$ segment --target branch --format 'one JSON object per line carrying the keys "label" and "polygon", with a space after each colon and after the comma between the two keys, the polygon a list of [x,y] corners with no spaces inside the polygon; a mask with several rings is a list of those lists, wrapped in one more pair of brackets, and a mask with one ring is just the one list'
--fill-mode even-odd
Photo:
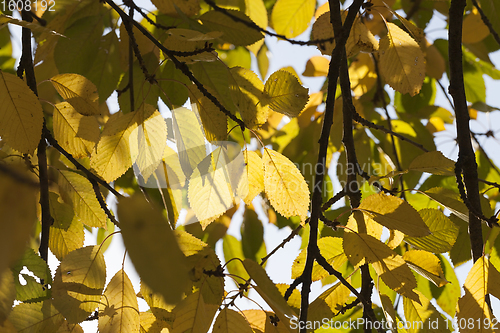
{"label": "branch", "polygon": [[496,42],[500,45],[500,38],[499,34],[495,31],[490,21],[481,8],[478,4],[476,0],[472,0],[473,5],[476,7],[484,23],[488,28],[490,32],[493,36]]}

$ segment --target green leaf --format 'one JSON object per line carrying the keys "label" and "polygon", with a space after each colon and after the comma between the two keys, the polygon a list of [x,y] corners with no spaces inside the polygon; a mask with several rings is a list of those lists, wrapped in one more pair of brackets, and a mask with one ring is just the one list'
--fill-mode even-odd
{"label": "green leaf", "polygon": [[[244,268],[242,262],[245,258],[241,244],[241,242],[232,235],[226,234],[223,238],[223,250],[224,256],[226,263],[226,268],[230,274],[234,275],[235,281],[237,283],[242,283],[250,277]],[[233,259],[240,259],[238,260],[231,260]]]}
{"label": "green leaf", "polygon": [[483,73],[474,66],[465,62],[464,67],[464,80],[465,90],[467,101],[471,103],[482,102],[486,102],[486,88],[483,76]]}
{"label": "green leaf", "polygon": [[164,103],[172,109],[176,107],[180,107],[187,101],[188,95],[188,91],[187,86],[191,84],[188,78],[178,69],[177,69],[172,61],[165,61],[165,64],[161,67],[161,71],[158,76],[158,83],[162,92],[160,96]]}
{"label": "green leaf", "polygon": [[432,295],[436,300],[436,302],[440,307],[443,310],[452,317],[454,317],[456,312],[456,306],[457,302],[460,297],[461,293],[461,288],[454,269],[451,265],[448,259],[446,259],[443,255],[439,255],[442,265],[444,269],[444,275],[446,280],[451,282],[440,288],[430,284]]}
{"label": "green leaf", "polygon": [[407,235],[414,236],[424,236],[431,235],[429,229],[415,209],[405,201],[399,198],[381,193],[377,194],[373,194],[362,201],[360,206],[357,209],[384,226],[390,229],[398,230]]}
{"label": "green leaf", "polygon": [[56,309],[53,304],[54,300],[44,300],[46,301],[35,303],[23,303],[16,305],[8,318],[18,332],[34,333],[43,332],[56,332],[63,322],[65,318]]}
{"label": "green leaf", "polygon": [[160,211],[153,208],[139,193],[131,197],[120,199],[118,205],[118,216],[125,245],[132,261],[142,280],[154,291],[162,295],[167,303],[174,304],[180,301],[182,295],[187,282],[187,269],[186,260],[177,243],[170,227]]}
{"label": "green leaf", "polygon": [[[33,249],[29,248],[25,252],[23,256],[12,268],[15,278],[16,300],[28,303],[41,301],[50,297],[50,291],[48,287],[52,282],[52,276],[46,262],[35,253]],[[19,280],[19,275],[25,280],[26,284],[21,284]],[[32,274],[21,273],[24,267]]]}
{"label": "green leaf", "polygon": [[76,172],[60,170],[59,180],[58,182],[61,196],[65,202],[73,207],[74,213],[82,223],[91,227],[97,227],[106,228],[106,215],[95,196],[92,184],[87,179]]}
{"label": "green leaf", "polygon": [[428,227],[432,234],[422,237],[405,237],[405,241],[419,249],[434,253],[442,253],[450,251],[457,238],[459,229],[453,222],[440,211],[436,209],[423,209],[418,212]]}
{"label": "green leaf", "polygon": [[[219,31],[223,33],[221,39],[235,45],[244,46],[252,44],[258,41],[264,37],[262,33],[248,26],[241,22],[237,22],[218,11],[208,11],[199,18],[203,25],[212,31]],[[248,22],[252,22],[249,17],[240,11],[228,10],[229,13],[240,19]]]}
{"label": "green leaf", "polygon": [[246,207],[245,211],[243,215],[243,219],[241,227],[241,244],[243,252],[245,258],[251,259],[257,262],[261,260],[267,253],[266,249],[266,245],[264,242],[264,228],[262,223],[259,219],[257,213],[250,207]]}
{"label": "green leaf", "polygon": [[50,80],[54,87],[63,98],[79,113],[85,116],[97,115],[101,114],[99,110],[97,88],[92,82],[85,77],[77,74],[60,74],[51,78]]}
{"label": "green leaf", "polygon": [[305,31],[313,17],[316,4],[316,0],[278,0],[274,6],[271,15],[272,26],[276,33],[283,35],[288,38],[292,38],[301,34]]}
{"label": "green leaf", "polygon": [[303,87],[299,82],[296,76],[285,70],[279,70],[271,75],[266,82],[264,87],[264,91],[268,99],[267,102],[272,110],[286,115],[290,117],[294,117],[298,116],[306,104],[309,98],[308,89]]}
{"label": "green leaf", "polygon": [[78,249],[68,254],[61,262],[55,274],[52,290],[52,294],[54,301],[54,305],[61,314],[71,323],[79,323],[88,317],[99,305],[106,278],[106,269],[103,255],[99,250],[99,246],[90,246]]}
{"label": "green leaf", "polygon": [[105,333],[110,332],[119,332],[123,333],[130,332],[138,332],[140,323],[137,299],[132,283],[122,268],[113,277],[106,288],[99,306],[99,320],[98,322],[99,332]]}
{"label": "green leaf", "polygon": [[41,138],[43,122],[43,111],[40,103],[37,97],[26,84],[23,80],[14,75],[0,71],[0,135],[3,141],[15,149],[22,153],[33,154]]}

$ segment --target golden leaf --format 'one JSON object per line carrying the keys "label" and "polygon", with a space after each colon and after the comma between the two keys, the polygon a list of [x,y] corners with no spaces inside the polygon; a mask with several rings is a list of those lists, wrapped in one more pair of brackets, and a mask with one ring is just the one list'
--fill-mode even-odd
{"label": "golden leaf", "polygon": [[98,102],[99,99],[96,86],[85,77],[77,74],[59,74],[50,79],[51,82],[61,96],[74,107],[75,110],[79,113],[86,116],[95,115],[99,115],[100,113]]}

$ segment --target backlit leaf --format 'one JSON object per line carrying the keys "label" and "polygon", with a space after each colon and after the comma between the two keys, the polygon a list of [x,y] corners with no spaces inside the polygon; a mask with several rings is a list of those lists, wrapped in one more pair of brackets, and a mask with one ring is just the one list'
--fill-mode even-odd
{"label": "backlit leaf", "polygon": [[[207,140],[211,142],[216,141],[225,141],[227,138],[227,115],[222,112],[218,107],[198,90],[198,88],[193,85],[190,90],[190,97],[192,102],[196,102],[197,109],[199,113],[203,126],[205,136]],[[194,106],[192,106],[194,111]]]}
{"label": "backlit leaf", "polygon": [[268,103],[270,108],[274,111],[284,114],[290,117],[296,117],[302,110],[306,104],[309,98],[308,89],[303,87],[299,82],[296,76],[285,70],[279,70],[271,75],[266,82],[264,88],[265,93],[269,99]]}
{"label": "backlit leaf", "polygon": [[[15,278],[16,300],[28,303],[41,301],[50,297],[50,292],[47,287],[52,283],[52,277],[49,268],[44,260],[30,248],[28,248],[21,259],[17,263],[12,266],[12,271],[14,274]],[[19,277],[23,278],[25,283],[21,284]],[[39,283],[43,280],[44,284]]]}
{"label": "backlit leaf", "polygon": [[425,153],[419,156],[410,163],[409,170],[432,173],[433,174],[440,175],[453,176],[454,174],[455,162],[445,157],[442,152],[438,151],[434,151]]}
{"label": "backlit leaf", "polygon": [[349,67],[349,76],[351,83],[351,88],[356,96],[361,96],[366,93],[375,85],[377,78],[375,71],[374,63],[370,55],[365,53],[360,53],[353,61]]}
{"label": "backlit leaf", "polygon": [[245,168],[239,185],[237,191],[237,193],[239,196],[246,193],[243,199],[248,206],[256,196],[264,190],[264,169],[262,160],[256,152],[245,149],[243,152],[243,154],[245,161]]}
{"label": "backlit leaf", "polygon": [[16,298],[16,291],[14,283],[14,278],[12,273],[9,269],[2,272],[4,273],[0,273],[0,323],[4,322],[7,318],[12,309],[14,302]]}
{"label": "backlit leaf", "polygon": [[437,287],[441,287],[448,283],[444,276],[441,266],[440,260],[434,255],[426,251],[418,250],[409,250],[403,255],[403,259],[407,262],[408,266],[418,273],[426,278],[430,281],[434,283]]}
{"label": "backlit leaf", "polygon": [[380,294],[380,300],[384,314],[385,317],[387,322],[387,326],[391,328],[391,332],[396,333],[398,332],[396,326],[397,319],[395,310],[391,300],[390,297],[384,294]]}
{"label": "backlit leaf", "polygon": [[[315,299],[310,305],[310,310],[308,316],[308,320],[314,321],[315,320],[321,320],[324,318],[331,318],[339,313],[339,312],[346,303],[350,294],[350,291],[343,283],[339,282],[334,285],[326,290]],[[348,277],[348,283],[350,280]]]}
{"label": "backlit leaf", "polygon": [[446,320],[436,309],[425,296],[418,291],[416,291],[418,295],[419,301],[417,301],[404,297],[403,300],[405,319],[409,322],[418,324],[412,326],[406,329],[409,333],[424,332],[450,332]]}
{"label": "backlit leaf", "polygon": [[220,304],[214,304],[206,303],[201,292],[197,291],[182,300],[180,304],[174,309],[175,317],[172,333],[197,332],[208,332],[214,317],[218,309]]}
{"label": "backlit leaf", "polygon": [[109,283],[102,297],[101,303],[99,306],[99,323],[98,321],[99,332],[105,333],[108,332],[137,332],[139,329],[139,323],[140,323],[137,299],[132,283],[126,274],[122,269],[115,274]]}
{"label": "backlit leaf", "polygon": [[405,241],[418,248],[433,253],[441,253],[448,252],[454,244],[458,234],[458,227],[447,217],[440,211],[436,209],[424,209],[419,211],[420,215],[429,228],[432,234],[422,237],[405,237]]}
{"label": "backlit leaf", "polygon": [[234,332],[249,333],[254,333],[249,324],[241,314],[233,310],[225,308],[219,312],[214,324],[213,331],[215,333],[230,333]]}
{"label": "backlit leaf", "polygon": [[103,255],[99,250],[99,246],[89,246],[73,251],[64,257],[56,271],[52,288],[52,295],[54,299],[54,305],[61,314],[71,323],[79,323],[89,316],[99,305],[106,278],[106,269]]}
{"label": "backlit leaf", "polygon": [[276,33],[283,35],[288,38],[293,38],[303,33],[308,26],[314,14],[316,4],[316,0],[278,0],[274,6],[271,15],[272,26]]}
{"label": "backlit leaf", "polygon": [[249,323],[252,329],[257,333],[286,333],[290,332],[281,321],[277,326],[274,325],[271,318],[275,316],[274,312],[269,311],[257,310],[243,310],[242,313],[246,319]]}
{"label": "backlit leaf", "polygon": [[442,265],[444,269],[444,275],[446,280],[451,282],[440,288],[435,287],[434,285],[429,285],[432,292],[432,296],[436,298],[436,302],[440,308],[452,317],[454,317],[456,312],[456,305],[459,298],[461,294],[461,288],[454,269],[449,260],[442,255],[439,255]]}
{"label": "backlit leaf", "polygon": [[465,17],[463,21],[462,36],[462,42],[466,44],[470,44],[477,43],[484,39],[490,34],[490,30],[484,23],[477,9],[478,8],[473,7],[471,12]]}
{"label": "backlit leaf", "polygon": [[33,154],[40,140],[41,136],[43,121],[43,111],[37,97],[21,79],[14,75],[0,71],[0,135],[5,142],[15,149],[23,153]]}
{"label": "backlit leaf", "polygon": [[77,74],[60,74],[51,78],[50,80],[58,92],[66,101],[70,103],[77,112],[85,116],[96,115],[100,114],[98,103],[97,87],[85,77]]}
{"label": "backlit leaf", "polygon": [[91,227],[98,227],[105,228],[106,224],[106,215],[99,203],[94,193],[92,185],[86,178],[75,172],[70,171],[60,170],[59,181],[59,187],[61,192],[61,196],[65,202],[73,207],[74,213],[79,219],[83,223]]}
{"label": "backlit leaf", "polygon": [[178,245],[172,230],[160,211],[151,207],[139,193],[131,197],[119,199],[118,208],[118,216],[124,242],[131,259],[142,280],[154,291],[162,295],[167,303],[174,304],[180,300],[187,282],[187,275],[186,260]]}
{"label": "backlit leaf", "polygon": [[305,222],[307,212],[309,205],[309,189],[302,175],[295,165],[287,158],[283,155],[270,149],[265,148],[263,153],[264,175],[264,184],[265,192],[275,210],[285,217],[298,216]]}
{"label": "backlit leaf", "polygon": [[313,56],[307,61],[305,70],[302,74],[303,76],[312,77],[323,76],[327,76],[328,74],[330,61],[326,58],[322,56]]}
{"label": "backlit leaf", "polygon": [[53,304],[54,300],[46,300],[42,302],[32,303],[22,303],[15,306],[9,317],[10,322],[12,323],[18,332],[34,333],[43,332],[56,332],[58,328],[64,321],[64,317],[56,309]]}
{"label": "backlit leaf", "polygon": [[168,15],[175,16],[179,15],[177,11],[176,6],[185,16],[192,16],[196,14],[200,10],[199,0],[174,0],[170,1],[158,0],[154,0],[153,3],[159,10],[161,12]]}
{"label": "backlit leaf", "polygon": [[416,41],[400,28],[393,23],[387,22],[388,34],[380,39],[380,70],[386,81],[389,85],[397,91],[403,94],[409,93],[411,96],[415,96],[420,90],[425,77],[425,60],[424,55]]}
{"label": "backlit leaf", "polygon": [[[43,25],[33,22],[29,22],[17,19],[8,15],[2,14],[0,14],[0,29],[8,25],[8,24],[12,24],[24,27],[29,29],[33,32],[38,33],[44,32],[49,34],[62,36],[60,34],[47,28]],[[7,8],[3,7],[2,9],[4,10]]]}
{"label": "backlit leaf", "polygon": [[85,157],[90,155],[99,140],[100,131],[98,122],[95,117],[89,116],[84,116],[77,112],[75,110],[69,102],[62,102],[55,105],[53,116],[53,121],[54,137],[65,150],[77,158]]}
{"label": "backlit leaf", "polygon": [[412,236],[425,236],[430,235],[429,229],[416,210],[405,201],[399,198],[380,193],[378,194],[373,194],[362,201],[358,209],[372,218],[379,223],[390,229],[395,229]]}
{"label": "backlit leaf", "polygon": [[[234,275],[233,277],[237,283],[242,283],[249,278],[249,276],[244,267],[242,262],[245,258],[241,244],[241,242],[233,236],[226,234],[223,239],[223,249],[224,257],[227,263],[226,266],[227,269],[230,274]],[[237,258],[241,260],[230,260],[234,258]]]}
{"label": "backlit leaf", "polygon": [[402,257],[397,254],[386,245],[368,234],[359,234],[351,232],[344,232],[344,238],[343,245],[345,253],[350,262],[356,267],[367,263],[371,263],[376,272],[382,279],[388,287],[405,296],[418,302],[418,295],[412,290],[418,286],[413,274]]}

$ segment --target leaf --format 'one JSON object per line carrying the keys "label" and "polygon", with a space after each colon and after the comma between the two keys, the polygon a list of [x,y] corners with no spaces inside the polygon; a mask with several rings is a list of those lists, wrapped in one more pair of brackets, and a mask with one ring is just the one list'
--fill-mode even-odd
{"label": "leaf", "polygon": [[449,251],[457,238],[459,229],[453,222],[440,211],[436,209],[424,209],[419,211],[420,215],[429,228],[432,234],[424,237],[405,237],[405,241],[419,249],[434,253],[444,253]]}
{"label": "leaf", "polygon": [[215,321],[212,333],[230,333],[234,332],[249,333],[254,333],[249,324],[241,314],[233,310],[226,308],[220,311]]}
{"label": "leaf", "polygon": [[271,15],[272,26],[276,33],[283,35],[288,38],[292,38],[298,36],[304,32],[308,26],[314,14],[316,4],[316,0],[278,0],[274,6]]}
{"label": "leaf", "polygon": [[438,151],[434,151],[430,152],[427,152],[419,156],[410,163],[409,170],[432,173],[432,174],[439,175],[453,176],[455,175],[454,171],[455,165],[454,161],[445,157],[442,152]]}
{"label": "leaf", "polygon": [[409,93],[411,96],[415,96],[420,91],[425,75],[425,60],[424,55],[416,41],[412,39],[409,35],[400,28],[391,22],[387,23],[388,34],[380,39],[380,70],[386,81],[389,85],[397,91],[403,94]]}
{"label": "leaf", "polygon": [[44,300],[46,301],[35,303],[23,303],[16,305],[10,314],[9,319],[18,332],[28,333],[49,332],[56,332],[59,327],[64,321],[64,317],[56,309],[53,304],[54,300]]}
{"label": "leaf", "polygon": [[54,87],[63,98],[72,105],[77,112],[85,116],[95,115],[99,115],[100,113],[98,102],[97,87],[85,77],[77,74],[59,74],[50,79]]}
{"label": "leaf", "polygon": [[86,178],[75,172],[70,171],[60,170],[59,180],[58,182],[61,195],[65,203],[66,203],[73,207],[74,213],[82,223],[91,227],[95,227],[106,228],[106,215],[95,196],[92,185]]}
{"label": "leaf", "polygon": [[130,332],[138,332],[140,322],[137,299],[132,283],[122,268],[113,277],[106,288],[99,306],[99,317],[98,324],[99,332],[105,333],[110,332],[119,332],[123,333]]}
{"label": "leaf", "polygon": [[380,300],[383,311],[387,322],[387,326],[391,329],[391,332],[396,333],[398,332],[396,327],[397,318],[395,310],[391,300],[390,297],[384,294],[379,294],[380,296]]}
{"label": "leaf", "polygon": [[450,189],[438,187],[434,187],[424,192],[426,196],[440,204],[451,211],[455,215],[468,223],[468,210],[464,203],[462,202],[458,193]]}
{"label": "leaf", "polygon": [[37,193],[36,189],[25,184],[17,181],[1,172],[0,175],[0,250],[3,254],[0,258],[0,275],[16,261],[17,261],[24,251],[27,243],[32,233],[34,223],[37,219]]}
{"label": "leaf", "polygon": [[480,42],[490,34],[490,30],[484,23],[476,7],[472,7],[472,11],[465,17],[463,21],[462,36],[462,43],[467,44],[471,44]]}
{"label": "leaf", "polygon": [[239,111],[245,124],[250,128],[253,129],[261,127],[267,120],[269,111],[269,106],[263,104],[263,100],[265,100],[264,85],[262,82],[254,72],[240,67],[231,68],[230,72],[235,82],[231,86],[231,90],[233,94],[233,100]]}
{"label": "leaf", "polygon": [[368,92],[376,83],[377,77],[374,64],[372,59],[370,55],[365,53],[360,53],[353,61],[349,67],[349,75],[351,83],[351,88],[356,96],[361,96]]}
{"label": "leaf", "polygon": [[243,153],[245,164],[245,168],[242,175],[240,183],[238,184],[237,191],[238,196],[243,197],[244,202],[248,205],[250,205],[253,199],[260,193],[264,190],[264,168],[262,160],[256,152],[245,149]]}
{"label": "leaf", "polygon": [[303,222],[305,221],[309,203],[309,189],[302,175],[295,165],[285,156],[277,152],[270,149],[264,148],[263,158],[264,170],[264,184],[265,192],[273,207],[284,217],[299,216]]}
{"label": "leaf", "polygon": [[234,199],[233,194],[229,180],[229,172],[227,168],[229,161],[225,151],[223,147],[219,147],[198,164],[191,175],[189,180],[188,195],[189,203],[199,221],[212,221],[233,206]]}
{"label": "leaf", "polygon": [[436,309],[425,296],[418,291],[417,292],[419,300],[417,301],[404,297],[403,302],[405,318],[408,323],[415,323],[406,328],[409,333],[424,332],[450,332],[447,321]]}
{"label": "leaf", "polygon": [[402,295],[418,302],[418,296],[413,290],[417,285],[415,278],[403,258],[397,254],[386,245],[370,235],[360,233],[344,232],[344,238],[343,245],[345,253],[351,264],[357,267],[367,263],[371,264],[381,279],[386,283],[388,287]]}
{"label": "leaf", "polygon": [[245,258],[251,259],[257,262],[257,261],[266,256],[267,252],[266,247],[264,240],[264,227],[257,214],[251,207],[246,207],[246,208],[243,214],[243,220],[240,228],[241,234],[241,245],[243,252]]}
{"label": "leaf", "polygon": [[133,162],[130,151],[130,135],[137,125],[135,121],[136,113],[129,113],[124,115],[122,112],[117,112],[110,117],[106,123],[103,130],[98,144],[96,150],[91,154],[90,163],[91,168],[107,182],[112,182],[122,175],[132,166]]}
{"label": "leaf", "polygon": [[289,318],[295,315],[295,314],[283,297],[276,286],[271,280],[264,269],[254,261],[250,259],[244,259],[243,264],[248,273],[257,286],[253,287],[266,302],[276,313],[280,319],[284,315]]}
{"label": "leaf", "polygon": [[302,75],[308,77],[318,77],[327,76],[328,74],[330,61],[325,57],[321,56],[313,56],[307,61],[305,69]]}
{"label": "leaf", "polygon": [[[235,279],[235,283],[242,283],[250,277],[244,268],[242,262],[245,258],[241,244],[241,242],[232,235],[226,234],[223,238],[223,249],[224,257],[226,261],[226,268],[229,273],[233,275]],[[234,258],[241,259],[239,260],[230,260]]]}
{"label": "leaf", "polygon": [[203,125],[204,133],[207,140],[211,142],[223,141],[227,140],[227,115],[225,114],[214,104],[198,90],[198,88],[192,85],[190,90],[191,94],[190,95],[191,100],[197,103],[192,105],[194,113],[198,112]]}
{"label": "leaf", "polygon": [[[325,318],[331,318],[338,314],[341,310],[348,300],[350,294],[350,290],[346,286],[340,282],[339,282],[334,285],[326,290],[321,294],[310,304],[308,318],[309,321],[322,320]],[[350,283],[350,277],[346,280]]]}
{"label": "leaf", "polygon": [[3,323],[7,318],[12,310],[14,303],[15,298],[16,300],[16,292],[13,274],[10,270],[6,270],[2,272],[4,273],[0,273],[0,323]]}
{"label": "leaf", "polygon": [[438,287],[441,287],[447,284],[448,282],[444,276],[441,266],[440,261],[435,255],[426,251],[418,250],[409,250],[403,255],[403,259],[407,262],[408,266],[421,275],[433,283]]}
{"label": "leaf", "polygon": [[201,292],[197,291],[183,299],[179,305],[175,307],[174,311],[175,317],[172,333],[181,333],[189,331],[192,332],[208,332],[214,317],[218,309],[220,304],[214,304],[206,303]]}
{"label": "leaf", "polygon": [[[16,300],[28,303],[41,301],[51,297],[48,287],[52,282],[52,277],[49,268],[44,260],[30,248],[28,248],[21,259],[17,263],[12,266],[12,271],[14,274],[15,278]],[[19,280],[19,274],[26,281],[22,285]],[[25,267],[29,274],[24,269]]]}
{"label": "leaf", "polygon": [[69,323],[79,323],[88,317],[99,305],[106,278],[106,269],[103,255],[99,250],[99,246],[88,246],[75,250],[64,257],[56,271],[52,288],[52,293],[54,305],[61,314],[67,319]]}
{"label": "leaf", "polygon": [[53,116],[53,123],[54,137],[62,147],[76,158],[81,158],[90,155],[99,140],[100,132],[99,125],[95,117],[84,116],[77,112],[75,110],[69,102],[62,102],[55,105]]}
{"label": "leaf", "polygon": [[[12,24],[24,27],[30,29],[32,32],[37,33],[41,33],[43,32],[54,35],[62,36],[62,35],[45,27],[45,26],[35,23],[19,20],[8,15],[2,14],[0,14],[0,29],[8,25],[9,23]],[[7,8],[3,7],[3,11]]]}
{"label": "leaf", "polygon": [[[252,44],[260,40],[264,37],[262,33],[252,28],[241,22],[238,22],[226,16],[225,14],[218,11],[208,11],[202,15],[199,19],[205,27],[212,31],[219,31],[223,32],[221,39],[235,45],[244,46]],[[231,10],[226,10],[232,15],[241,20],[252,22],[248,16],[239,11]]]}
{"label": "leaf", "polygon": [[172,304],[179,302],[187,282],[187,273],[186,260],[179,247],[170,227],[160,211],[152,208],[139,193],[134,196],[120,199],[118,203],[118,216],[124,242],[131,259],[142,280],[154,291],[162,295],[167,303]]}
{"label": "leaf", "polygon": [[[342,238],[336,237],[323,237],[318,240],[318,247],[321,254],[333,268],[337,270],[344,264],[347,259],[344,254]],[[303,273],[305,266],[307,253],[307,249],[303,249],[293,262],[291,278],[294,279],[298,278]],[[320,266],[316,261],[313,265],[312,274],[312,281],[318,281],[330,275],[322,266]]]}
{"label": "leaf", "polygon": [[165,150],[167,137],[167,126],[163,117],[153,106],[146,104],[142,104],[140,108],[133,113],[136,113],[137,125],[130,134],[129,142],[131,159],[135,162],[138,170],[142,176],[142,180],[145,184],[152,175],[162,160],[163,154]]}
{"label": "leaf", "polygon": [[284,326],[282,322],[278,322],[277,326],[274,325],[271,317],[275,317],[275,314],[273,312],[260,310],[243,310],[242,313],[243,314],[253,330],[257,333],[286,333],[290,331]]}
{"label": "leaf", "polygon": [[[497,321],[491,312],[485,298],[490,291],[489,290],[496,282],[490,277],[498,277],[498,271],[490,264],[488,259],[483,256],[476,261],[468,274],[464,285],[465,295],[460,298],[458,302],[458,312],[457,314],[458,322],[465,321],[472,319],[474,324],[478,323],[480,325],[473,325],[473,327],[462,327],[460,332],[493,332],[492,328],[492,324]],[[496,271],[497,274],[494,273],[490,275],[489,270]],[[489,322],[490,325],[484,325]]]}
{"label": "leaf", "polygon": [[456,309],[456,305],[461,293],[461,288],[454,269],[451,265],[448,259],[443,256],[444,255],[439,255],[442,265],[444,269],[444,275],[446,280],[451,282],[440,288],[435,287],[434,285],[430,285],[432,296],[436,299],[436,303],[440,306],[440,308],[452,317],[455,317]]}
{"label": "leaf", "polygon": [[0,135],[3,141],[16,150],[22,153],[33,154],[41,138],[43,122],[43,111],[40,103],[37,97],[26,84],[21,79],[14,75],[0,71]]}
{"label": "leaf", "polygon": [[266,82],[264,88],[264,92],[269,99],[268,102],[269,106],[272,110],[286,115],[290,117],[294,117],[298,116],[306,104],[309,98],[308,89],[303,87],[299,82],[296,76],[285,70],[279,70],[271,75]]}
{"label": "leaf", "polygon": [[392,196],[388,196],[382,193],[371,195],[362,201],[360,205],[357,209],[361,211],[379,223],[390,229],[398,230],[410,236],[425,236],[430,235],[429,229],[415,209],[405,201],[399,198]]}

